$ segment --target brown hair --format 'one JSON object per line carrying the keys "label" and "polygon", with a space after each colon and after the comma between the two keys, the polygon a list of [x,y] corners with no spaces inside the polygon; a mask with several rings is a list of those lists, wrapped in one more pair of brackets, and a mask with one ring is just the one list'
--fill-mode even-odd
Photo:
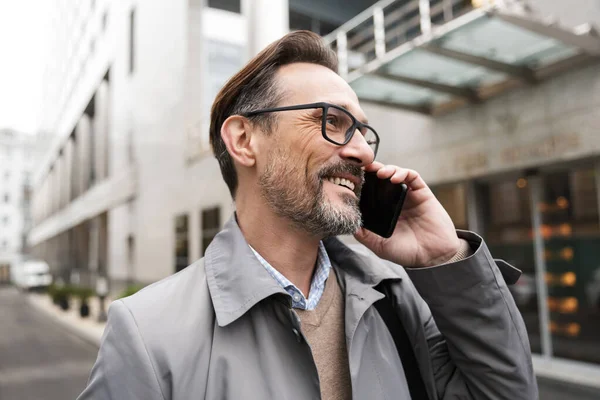
{"label": "brown hair", "polygon": [[[249,62],[225,84],[216,97],[211,109],[210,140],[214,154],[218,161],[224,179],[234,199],[238,184],[237,175],[233,161],[221,136],[221,129],[224,122],[229,116],[244,113],[249,111],[273,107],[281,101],[284,93],[276,86],[275,75],[280,66],[298,62],[312,63],[324,66],[337,72],[337,58],[335,53],[325,44],[320,36],[309,31],[297,31],[288,34],[268,46]],[[274,117],[270,114],[262,114],[249,118],[255,123],[259,124],[266,133],[271,130]]]}

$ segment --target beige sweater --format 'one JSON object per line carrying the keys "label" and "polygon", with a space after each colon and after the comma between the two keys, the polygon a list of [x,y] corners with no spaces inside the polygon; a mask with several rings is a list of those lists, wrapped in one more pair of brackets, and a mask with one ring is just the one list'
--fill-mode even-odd
{"label": "beige sweater", "polygon": [[326,282],[325,290],[315,310],[296,310],[301,322],[302,331],[311,347],[320,380],[321,394],[323,400],[340,400],[351,399],[351,385],[344,325],[344,297],[336,277],[333,267]]}
{"label": "beige sweater", "polygon": [[[296,310],[301,322],[301,328],[311,347],[320,381],[322,400],[340,400],[351,399],[351,384],[344,326],[345,317],[344,312],[344,296],[337,280],[334,269],[332,268],[323,294],[315,310]],[[461,240],[461,247],[457,254],[446,263],[459,261],[473,254],[468,242]]]}

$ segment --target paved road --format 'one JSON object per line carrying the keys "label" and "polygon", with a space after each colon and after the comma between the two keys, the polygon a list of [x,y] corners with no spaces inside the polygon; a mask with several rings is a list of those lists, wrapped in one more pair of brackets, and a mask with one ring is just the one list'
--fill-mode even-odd
{"label": "paved road", "polygon": [[[66,400],[75,399],[85,386],[89,373],[97,354],[97,349],[93,346],[66,331],[28,304],[23,296],[14,289],[0,287],[0,400]],[[540,400],[600,400],[600,391],[588,389],[540,379]]]}
{"label": "paved road", "polygon": [[30,306],[22,295],[13,288],[0,287],[0,400],[66,400],[75,399],[85,386],[89,373],[97,354],[97,348],[72,335],[46,316]]}

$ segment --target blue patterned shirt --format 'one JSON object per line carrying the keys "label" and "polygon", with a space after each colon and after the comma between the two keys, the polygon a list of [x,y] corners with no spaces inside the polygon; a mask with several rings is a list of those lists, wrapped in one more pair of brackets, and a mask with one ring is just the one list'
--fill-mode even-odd
{"label": "blue patterned shirt", "polygon": [[257,252],[250,246],[249,246],[259,261],[274,279],[289,293],[292,298],[292,307],[307,310],[314,310],[322,296],[331,267],[331,263],[324,246],[320,241],[319,246],[316,267],[311,284],[308,299],[306,299],[302,292],[282,274],[274,268]]}

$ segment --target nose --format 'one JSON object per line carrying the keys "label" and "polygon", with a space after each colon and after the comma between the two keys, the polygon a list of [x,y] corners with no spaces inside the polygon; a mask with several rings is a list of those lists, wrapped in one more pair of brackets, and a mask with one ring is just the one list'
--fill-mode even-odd
{"label": "nose", "polygon": [[341,147],[341,157],[354,163],[362,167],[370,164],[374,161],[375,155],[373,149],[370,147],[362,133],[357,129],[349,142],[345,145]]}

